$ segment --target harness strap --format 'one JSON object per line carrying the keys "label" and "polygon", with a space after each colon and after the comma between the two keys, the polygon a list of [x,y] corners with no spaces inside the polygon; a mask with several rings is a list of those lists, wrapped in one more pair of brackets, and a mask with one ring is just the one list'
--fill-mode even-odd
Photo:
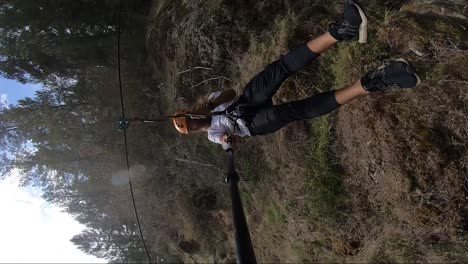
{"label": "harness strap", "polygon": [[224,115],[229,121],[233,126],[234,128],[233,134],[235,134],[237,128],[240,132],[240,128],[238,122],[237,124],[237,120],[241,117],[235,117],[228,114],[227,114],[225,115]]}
{"label": "harness strap", "polygon": [[234,128],[233,134],[235,134],[236,130],[240,131],[240,127],[237,121],[240,118],[242,118],[242,116],[239,111],[239,114],[235,114],[234,112],[236,109],[238,105],[236,102],[224,110],[223,111],[213,112],[209,114],[212,116],[217,116],[221,115],[227,118]]}

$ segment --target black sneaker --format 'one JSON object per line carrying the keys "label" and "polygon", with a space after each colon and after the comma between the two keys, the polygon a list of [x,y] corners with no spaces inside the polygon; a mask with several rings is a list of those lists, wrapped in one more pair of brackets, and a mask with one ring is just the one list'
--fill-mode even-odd
{"label": "black sneaker", "polygon": [[329,32],[334,38],[340,41],[345,40],[351,40],[359,36],[359,43],[367,43],[367,29],[368,21],[363,11],[359,5],[353,0],[346,0],[343,14],[341,18],[330,26]]}
{"label": "black sneaker", "polygon": [[363,77],[361,79],[361,84],[366,91],[371,92],[381,91],[388,90],[394,88],[412,88],[418,86],[421,82],[420,78],[416,73],[414,68],[409,62],[401,58],[391,62],[375,70],[368,73]]}

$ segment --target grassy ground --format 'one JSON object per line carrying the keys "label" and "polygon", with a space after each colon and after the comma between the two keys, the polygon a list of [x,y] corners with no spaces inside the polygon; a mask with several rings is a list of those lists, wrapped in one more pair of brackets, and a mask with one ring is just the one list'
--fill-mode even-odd
{"label": "grassy ground", "polygon": [[[407,262],[455,262],[468,261],[468,238],[467,176],[468,79],[464,69],[468,64],[466,8],[463,4],[425,1],[389,2],[372,0],[365,4],[371,23],[369,44],[341,43],[305,70],[286,81],[274,99],[276,103],[307,97],[316,92],[340,88],[350,84],[368,70],[377,66],[385,59],[404,57],[413,62],[423,79],[423,84],[415,90],[379,94],[360,99],[327,116],[293,124],[273,135],[242,140],[236,155],[239,172],[245,181],[241,183],[242,195],[258,259],[262,262],[368,262],[372,263]],[[323,32],[339,13],[341,4],[337,1],[162,1],[156,1],[148,30],[147,42],[155,77],[163,81],[158,90],[161,101],[147,115],[158,116],[157,108],[167,114],[176,109],[192,105],[198,97],[220,89],[233,88],[240,92],[245,84],[267,64],[289,49]],[[222,149],[208,142],[204,135],[181,137],[177,135],[153,140],[151,147],[158,150],[159,163],[164,160],[164,173],[173,176],[161,187],[172,190],[159,198],[170,205],[159,210],[166,216],[158,218],[162,225],[153,229],[153,239],[167,243],[167,250],[186,261],[232,261],[234,248],[227,190],[222,181],[224,166]],[[158,133],[173,131],[169,126],[161,129]],[[160,243],[153,250],[163,250]]]}

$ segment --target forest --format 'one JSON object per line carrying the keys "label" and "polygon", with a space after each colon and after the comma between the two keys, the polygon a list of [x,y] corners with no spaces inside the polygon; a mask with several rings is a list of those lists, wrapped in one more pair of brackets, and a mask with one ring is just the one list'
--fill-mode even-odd
{"label": "forest", "polygon": [[[239,93],[251,78],[279,56],[324,32],[342,10],[343,1],[303,0],[231,0],[133,0],[69,1],[47,0],[33,1],[0,1],[0,75],[24,83],[40,84],[45,88],[13,105],[0,105],[0,177],[7,177],[14,170],[20,171],[22,185],[40,187],[46,200],[63,208],[87,229],[70,240],[81,250],[114,263],[147,263],[147,259],[135,218],[129,185],[131,178],[143,234],[153,262],[235,262],[235,250],[228,188],[224,180],[226,169],[224,152],[221,146],[210,143],[203,134],[184,136],[178,134],[169,122],[133,125],[126,131],[130,171],[126,166],[124,134],[117,129],[117,121],[122,115],[118,67],[120,62],[123,99],[126,117],[157,119],[191,107],[210,92],[232,88]],[[360,99],[327,116],[295,123],[272,135],[241,139],[236,150],[236,162],[241,178],[240,189],[258,262],[279,263],[305,262],[350,263],[468,262],[468,74],[468,8],[465,1],[401,0],[370,0],[362,3],[371,22],[368,44],[341,43],[305,70],[286,81],[273,101],[279,103],[346,86],[367,70],[390,58],[404,57],[413,62],[424,82],[416,90],[383,94]]]}
{"label": "forest", "polygon": [[[0,8],[1,56],[0,73],[4,77],[27,83],[38,83],[44,86],[34,97],[21,100],[14,107],[2,106],[0,114],[1,173],[5,176],[13,169],[21,170],[21,184],[40,187],[46,200],[63,208],[88,228],[81,234],[77,234],[72,240],[81,250],[113,262],[141,262],[147,259],[142,253],[141,239],[137,231],[128,189],[123,166],[123,136],[117,130],[117,118],[120,112],[120,103],[117,76],[117,30],[120,5],[118,1],[48,1],[2,1]],[[151,3],[147,1],[134,1],[122,5],[122,34],[122,47],[126,50],[122,57],[126,67],[132,67],[134,72],[128,74],[138,81],[126,80],[128,85],[149,86],[148,70],[141,69],[145,62],[143,55],[146,17]],[[132,41],[135,36],[140,41]]]}

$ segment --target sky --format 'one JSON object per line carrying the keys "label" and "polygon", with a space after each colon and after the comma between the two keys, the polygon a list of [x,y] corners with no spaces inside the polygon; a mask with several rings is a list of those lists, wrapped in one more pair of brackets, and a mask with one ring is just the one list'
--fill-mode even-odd
{"label": "sky", "polygon": [[14,104],[20,99],[27,97],[33,97],[35,91],[41,89],[41,85],[37,84],[26,84],[24,85],[20,83],[13,80],[7,79],[0,77],[0,102],[6,100],[10,103]]}
{"label": "sky", "polygon": [[[63,209],[49,203],[40,197],[41,191],[37,188],[22,188],[18,186],[18,172],[16,170],[4,180],[0,180],[0,263],[103,263],[107,261],[85,254],[78,249],[69,241],[73,236],[80,233],[85,227],[74,220],[72,216],[64,212]],[[0,78],[0,102],[15,105],[19,99],[26,97],[33,97],[35,91],[41,89],[40,85],[28,84],[24,85],[12,80]]]}

